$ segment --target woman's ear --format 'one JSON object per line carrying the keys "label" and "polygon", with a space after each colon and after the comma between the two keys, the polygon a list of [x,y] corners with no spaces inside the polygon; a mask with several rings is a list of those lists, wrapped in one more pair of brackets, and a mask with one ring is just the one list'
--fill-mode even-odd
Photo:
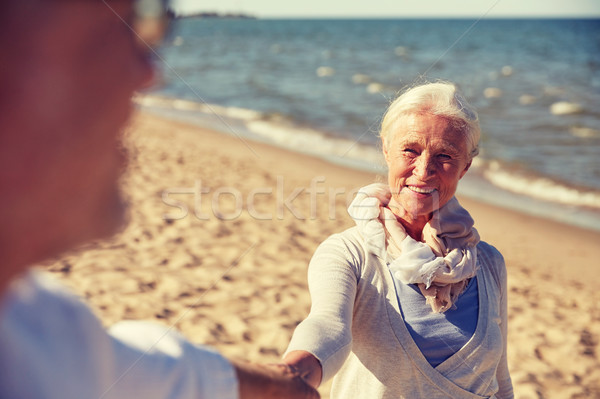
{"label": "woman's ear", "polygon": [[381,138],[382,142],[382,147],[384,156],[386,163],[388,163],[389,165],[388,156],[388,150],[386,141],[384,137]]}
{"label": "woman's ear", "polygon": [[470,160],[467,164],[463,170],[460,175],[459,180],[464,176],[469,169],[472,163],[472,160]]}

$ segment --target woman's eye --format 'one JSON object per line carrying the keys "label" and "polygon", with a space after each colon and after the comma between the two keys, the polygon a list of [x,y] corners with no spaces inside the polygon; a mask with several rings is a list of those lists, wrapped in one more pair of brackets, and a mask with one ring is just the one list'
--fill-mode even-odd
{"label": "woman's eye", "polygon": [[413,149],[409,148],[406,148],[402,150],[404,151],[402,152],[412,154],[417,154],[417,151]]}
{"label": "woman's eye", "polygon": [[438,154],[438,158],[442,159],[443,160],[449,160],[453,158],[450,155],[446,154]]}

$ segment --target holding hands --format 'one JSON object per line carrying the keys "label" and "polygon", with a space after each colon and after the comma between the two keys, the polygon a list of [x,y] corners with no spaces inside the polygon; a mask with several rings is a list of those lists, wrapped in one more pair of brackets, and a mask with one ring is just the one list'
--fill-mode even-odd
{"label": "holding hands", "polygon": [[236,370],[239,383],[240,399],[280,399],[284,398],[288,399],[320,399],[320,394],[302,378],[301,374],[291,367],[285,364],[272,364],[268,365],[258,364],[248,362],[234,361],[233,364]]}

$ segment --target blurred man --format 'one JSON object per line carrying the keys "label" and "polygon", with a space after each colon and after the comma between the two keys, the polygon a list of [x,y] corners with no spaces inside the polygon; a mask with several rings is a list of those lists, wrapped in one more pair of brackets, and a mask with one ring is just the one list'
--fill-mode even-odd
{"label": "blurred man", "polygon": [[210,349],[194,346],[178,335],[158,326],[134,322],[121,323],[107,333],[90,311],[71,294],[43,274],[28,272],[28,266],[69,249],[80,243],[113,234],[123,222],[123,205],[119,196],[118,179],[123,168],[122,154],[118,148],[120,130],[130,115],[132,93],[146,85],[154,77],[147,44],[156,43],[164,27],[164,8],[159,0],[3,0],[0,6],[0,240],[0,397],[13,398],[262,398],[317,398],[318,394],[306,385],[301,378],[282,366],[261,366],[244,363],[234,364]]}

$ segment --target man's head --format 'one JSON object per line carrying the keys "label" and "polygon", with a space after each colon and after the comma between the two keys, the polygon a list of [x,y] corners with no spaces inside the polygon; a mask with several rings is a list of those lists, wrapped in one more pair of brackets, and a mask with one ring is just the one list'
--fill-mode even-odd
{"label": "man's head", "polygon": [[135,25],[137,15],[133,0],[3,0],[0,22],[0,47],[3,52],[0,63],[0,206],[0,263],[0,286],[29,263],[57,254],[82,242],[111,234],[122,224],[124,211],[118,188],[118,181],[124,162],[119,147],[119,135],[131,112],[131,95],[151,81],[153,72],[148,49],[144,49],[131,27]]}

